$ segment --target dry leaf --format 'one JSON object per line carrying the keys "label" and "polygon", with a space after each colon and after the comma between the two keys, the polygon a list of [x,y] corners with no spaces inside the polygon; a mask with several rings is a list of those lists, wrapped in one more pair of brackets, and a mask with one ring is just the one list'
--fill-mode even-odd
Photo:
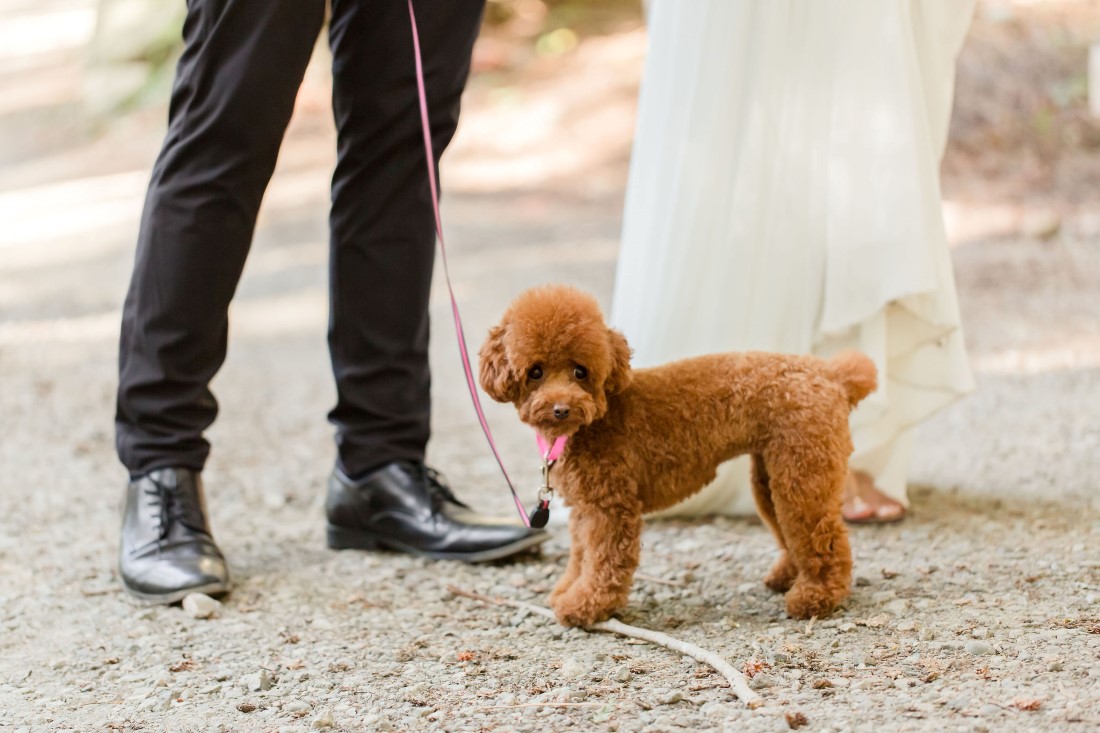
{"label": "dry leaf", "polygon": [[790,712],[785,714],[786,721],[790,729],[796,730],[808,724],[808,720],[804,714],[800,712]]}
{"label": "dry leaf", "polygon": [[764,661],[763,661],[754,658],[746,661],[741,672],[750,679],[758,673],[766,670],[772,667],[772,665]]}

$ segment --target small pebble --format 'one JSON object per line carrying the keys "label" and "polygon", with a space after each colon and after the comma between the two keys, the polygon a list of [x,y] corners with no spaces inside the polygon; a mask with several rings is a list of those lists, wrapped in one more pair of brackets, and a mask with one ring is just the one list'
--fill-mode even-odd
{"label": "small pebble", "polygon": [[678,691],[669,691],[660,695],[658,699],[659,703],[663,705],[672,705],[682,701],[683,697],[682,693]]}
{"label": "small pebble", "polygon": [[293,701],[283,706],[283,711],[290,713],[307,713],[311,708],[309,704],[303,701]]}
{"label": "small pebble", "polygon": [[964,647],[965,651],[972,655],[981,656],[993,655],[995,651],[993,646],[987,642],[979,640],[973,640],[967,642]]}
{"label": "small pebble", "polygon": [[700,709],[700,712],[707,717],[713,717],[721,719],[725,718],[730,714],[731,708],[728,704],[716,701],[712,701],[704,704]]}
{"label": "small pebble", "polygon": [[179,697],[179,693],[176,691],[171,691],[162,694],[156,698],[154,704],[149,708],[153,711],[166,711],[170,710],[174,701]]}
{"label": "small pebble", "polygon": [[247,690],[252,692],[269,691],[273,685],[273,681],[266,669],[259,672],[241,677],[241,685]]}
{"label": "small pebble", "polygon": [[586,673],[585,667],[574,658],[567,658],[562,664],[560,671],[561,676],[566,679],[575,679],[582,676]]}
{"label": "small pebble", "polygon": [[557,702],[577,702],[584,701],[587,697],[587,693],[583,690],[576,690],[568,686],[559,688],[551,693],[550,697]]}
{"label": "small pebble", "polygon": [[775,680],[769,674],[762,672],[757,672],[749,681],[750,688],[756,690],[762,689],[773,686],[775,684]]}
{"label": "small pebble", "polygon": [[[332,717],[327,711],[314,718],[311,724],[311,729],[320,729],[331,728],[335,726],[335,722]],[[376,727],[380,730],[385,730],[388,728],[383,728],[380,724]]]}
{"label": "small pebble", "polygon": [[859,649],[852,653],[852,660],[855,665],[871,666],[875,665],[876,661],[866,650]]}
{"label": "small pebble", "polygon": [[263,502],[266,508],[274,511],[283,508],[288,502],[288,498],[285,494],[277,492],[266,492],[263,497]]}
{"label": "small pebble", "polygon": [[193,618],[200,619],[208,619],[213,617],[218,614],[223,605],[220,602],[210,596],[200,593],[191,593],[183,599],[182,605],[183,611]]}
{"label": "small pebble", "polygon": [[613,673],[613,679],[618,682],[626,684],[632,679],[632,674],[628,665],[620,665]]}

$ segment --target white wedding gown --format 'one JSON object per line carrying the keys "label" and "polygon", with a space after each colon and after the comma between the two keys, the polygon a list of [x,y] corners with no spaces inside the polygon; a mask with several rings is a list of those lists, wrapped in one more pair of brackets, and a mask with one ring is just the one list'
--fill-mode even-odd
{"label": "white wedding gown", "polygon": [[[624,214],[623,234],[611,319],[633,345],[635,367],[711,352],[756,350],[827,355],[841,348],[857,348],[872,357],[880,372],[880,388],[853,413],[854,467],[872,474],[881,490],[904,503],[914,424],[974,388],[962,337],[951,263],[942,219],[938,169],[945,146],[953,92],[954,65],[973,12],[975,0],[652,0],[648,3],[649,43]],[[745,513],[753,511],[747,459],[725,464],[713,485],[672,510],[674,514]]]}

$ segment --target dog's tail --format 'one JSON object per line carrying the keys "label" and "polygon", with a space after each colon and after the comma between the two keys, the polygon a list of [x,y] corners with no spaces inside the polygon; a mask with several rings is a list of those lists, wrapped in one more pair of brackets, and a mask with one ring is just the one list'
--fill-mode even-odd
{"label": "dog's tail", "polygon": [[850,406],[854,407],[877,387],[877,370],[872,360],[864,354],[857,351],[848,350],[839,353],[827,361],[827,368],[832,379],[843,386],[847,394]]}

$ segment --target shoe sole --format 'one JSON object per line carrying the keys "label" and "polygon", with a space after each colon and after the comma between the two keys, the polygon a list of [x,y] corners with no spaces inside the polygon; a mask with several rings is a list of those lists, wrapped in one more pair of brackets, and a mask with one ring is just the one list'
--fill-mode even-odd
{"label": "shoe sole", "polygon": [[229,591],[229,583],[216,582],[161,594],[151,594],[135,590],[123,583],[123,588],[131,598],[145,605],[170,605],[181,602],[187,596],[194,593],[199,593],[211,596],[223,595]]}
{"label": "shoe sole", "polygon": [[455,560],[472,564],[502,559],[538,545],[546,541],[551,537],[547,532],[530,535],[507,545],[476,552],[462,553],[424,551],[391,539],[385,539],[330,524],[327,528],[327,544],[330,549],[339,550],[393,551],[436,560]]}

